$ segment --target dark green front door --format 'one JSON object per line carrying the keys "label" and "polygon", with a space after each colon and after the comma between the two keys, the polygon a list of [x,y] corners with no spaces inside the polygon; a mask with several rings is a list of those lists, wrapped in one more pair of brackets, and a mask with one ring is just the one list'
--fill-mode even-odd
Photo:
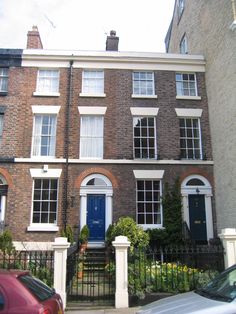
{"label": "dark green front door", "polygon": [[188,196],[189,204],[189,210],[190,230],[192,240],[194,240],[198,242],[203,242],[207,241],[206,219],[205,204],[205,195],[199,195],[195,194],[197,195],[190,195]]}

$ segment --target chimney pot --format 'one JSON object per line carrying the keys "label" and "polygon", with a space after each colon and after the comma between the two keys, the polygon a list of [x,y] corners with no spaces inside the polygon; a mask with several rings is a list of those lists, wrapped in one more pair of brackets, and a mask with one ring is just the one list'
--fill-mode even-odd
{"label": "chimney pot", "polygon": [[42,43],[38,29],[39,28],[36,25],[32,26],[32,31],[28,31],[27,38],[27,49],[43,49],[43,47]]}
{"label": "chimney pot", "polygon": [[112,30],[110,32],[110,36],[107,36],[106,45],[106,51],[118,51],[119,37],[116,36],[116,31]]}

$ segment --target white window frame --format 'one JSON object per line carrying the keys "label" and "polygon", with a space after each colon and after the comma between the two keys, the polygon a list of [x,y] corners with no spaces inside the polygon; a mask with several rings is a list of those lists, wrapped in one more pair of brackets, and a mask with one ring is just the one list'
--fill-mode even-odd
{"label": "white window frame", "polygon": [[[104,70],[92,69],[84,69],[82,73],[82,91],[80,94],[81,97],[105,97],[106,95],[104,92]],[[98,86],[101,85],[100,87]]]}
{"label": "white window frame", "polygon": [[33,207],[34,187],[34,181],[33,181],[32,188],[31,215],[30,220],[30,224],[27,228],[27,231],[43,231],[48,232],[48,231],[52,232],[56,232],[59,230],[58,223],[58,206],[59,186],[59,179],[61,175],[62,171],[62,169],[50,169],[49,170],[48,165],[44,165],[41,169],[37,168],[30,169],[30,173],[33,180],[37,179],[57,179],[58,183],[57,184],[57,219],[56,223],[33,223]]}
{"label": "white window frame", "polygon": [[[186,117],[179,117],[179,122],[180,124],[180,119],[184,119],[185,123],[185,128],[184,126],[185,132],[186,137],[181,137],[181,134],[180,137],[180,157],[181,159],[192,160],[201,160],[203,159],[202,146],[201,127],[200,118],[198,117],[188,117],[184,116]],[[193,129],[194,131],[193,124],[193,120],[196,120],[198,124],[198,129],[199,137],[195,137],[194,134]],[[186,141],[185,151],[186,153],[186,157],[182,157],[181,151],[184,150],[184,149],[181,144],[181,139]],[[191,149],[191,147],[188,147],[188,141],[191,141],[193,146],[192,149],[193,153],[193,157],[189,158],[189,152]],[[186,126],[186,120],[191,120],[191,128],[189,127],[187,128]],[[199,148],[194,148],[194,141],[195,141],[198,140]],[[192,131],[192,137],[188,136],[187,131],[187,129],[190,130],[191,129]],[[196,152],[199,151],[199,158],[196,158]],[[180,129],[182,128],[180,127],[179,127]]]}
{"label": "white window frame", "polygon": [[[156,116],[134,116],[133,119],[133,155],[134,159],[157,159],[157,155],[156,130]],[[146,130],[147,128],[147,134],[146,136],[142,136],[142,131],[144,128],[140,125],[139,129],[140,133],[139,136],[135,136],[135,130],[139,127],[135,126],[135,124],[138,118],[140,122],[142,118],[143,119],[147,119],[147,125]],[[154,139],[154,146],[150,148],[149,143],[150,139]],[[154,123],[153,127],[148,125],[149,123],[148,124],[149,119],[153,119],[153,123]],[[150,129],[154,127],[154,135],[150,137]],[[135,139],[139,140],[140,145],[136,147],[135,144]],[[150,150],[151,150],[154,149],[154,156],[150,157]],[[146,138],[146,147],[142,145],[142,139],[145,140]],[[139,150],[140,156],[141,157],[136,157],[136,150]],[[144,156],[144,152],[145,148],[147,151],[147,156]]]}
{"label": "white window frame", "polygon": [[178,19],[180,19],[183,13],[185,6],[185,0],[177,0],[177,5]]}
{"label": "white window frame", "polygon": [[[80,124],[80,159],[103,159],[104,141],[104,116],[102,115],[81,115]],[[95,120],[91,123],[93,124],[100,123],[101,128],[98,135],[98,132],[94,129],[90,129],[88,135],[85,134],[86,130],[86,128],[88,132],[88,127],[86,127],[86,123],[88,122],[88,119]],[[87,153],[85,153],[84,148],[86,145],[86,139],[91,142],[89,146],[90,148],[91,155],[89,157]],[[91,152],[91,147],[96,143],[97,144],[96,148],[100,147],[100,150],[93,154],[92,150]],[[91,143],[93,142],[94,144]]]}
{"label": "white window frame", "polygon": [[186,34],[184,34],[180,41],[179,47],[180,53],[181,54],[188,54],[188,45],[187,38]]}
{"label": "white window frame", "polygon": [[36,91],[32,94],[35,96],[52,96],[56,97],[60,96],[59,89],[59,87],[60,71],[56,69],[39,69],[37,75],[37,82]]}
{"label": "white window frame", "polygon": [[[202,100],[200,96],[198,96],[197,82],[196,73],[192,72],[176,72],[175,76],[176,86],[176,99]],[[194,80],[192,80],[191,81],[190,76],[194,76]],[[191,90],[194,90],[194,95],[191,95]],[[194,85],[194,89],[190,87],[193,83]],[[189,79],[184,79],[185,76],[189,77],[187,78]],[[187,85],[187,89],[186,87]]]}
{"label": "white window frame", "polygon": [[159,224],[139,224],[144,230],[148,229],[159,228],[163,228],[163,209],[161,200],[162,194],[162,181],[164,174],[164,170],[133,170],[134,175],[136,180],[136,220],[138,223],[138,199],[137,192],[138,194],[137,185],[137,181],[159,181],[159,191],[160,195],[158,203],[160,204],[160,217],[161,223]]}
{"label": "white window frame", "polygon": [[[7,68],[2,67],[1,69],[0,67],[0,93],[7,93],[8,91],[8,87],[9,73],[9,69]],[[5,88],[3,87],[6,86]]]}
{"label": "white window frame", "polygon": [[[152,71],[133,71],[132,76],[132,82],[133,90],[132,97],[135,98],[157,98],[157,95],[155,95],[155,83],[154,72]],[[152,94],[148,93],[148,85],[147,87],[148,82],[151,82],[152,88]],[[152,75],[152,79],[148,79],[147,76],[151,74]],[[141,79],[141,75],[143,75],[146,77],[142,78]],[[134,77],[138,74],[139,78]],[[143,87],[145,90],[145,92],[142,92]],[[136,91],[136,87],[138,89],[138,91]],[[142,86],[144,83],[145,87]],[[138,87],[135,86],[138,84]]]}
{"label": "white window frame", "polygon": [[[36,159],[40,158],[41,159],[45,160],[55,158],[56,152],[56,144],[57,124],[57,116],[59,112],[60,108],[60,106],[32,106],[32,111],[34,115],[33,128],[32,136],[31,153],[31,158]],[[35,138],[35,132],[36,126],[35,122],[36,116],[42,116],[45,115],[55,116],[55,120],[56,119],[54,128],[55,130],[55,135],[54,150],[54,154],[50,155],[46,155],[34,154]],[[40,148],[41,146],[41,140],[40,142]]]}

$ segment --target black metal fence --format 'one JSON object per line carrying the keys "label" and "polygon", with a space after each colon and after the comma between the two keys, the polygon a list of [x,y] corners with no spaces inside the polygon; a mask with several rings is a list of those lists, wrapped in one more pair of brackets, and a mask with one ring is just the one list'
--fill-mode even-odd
{"label": "black metal fence", "polygon": [[86,302],[92,305],[113,305],[115,292],[114,252],[108,252],[103,249],[88,249],[83,252],[71,249],[68,253],[67,262],[67,302],[77,302],[81,303]]}
{"label": "black metal fence", "polygon": [[224,251],[222,245],[213,246],[204,245],[200,246],[171,247],[155,250],[138,250],[133,252],[129,252],[129,291],[130,295],[137,296],[141,298],[145,297],[145,294],[150,292],[166,292],[173,293],[189,291],[204,285],[217,274],[224,269]]}
{"label": "black metal fence", "polygon": [[44,282],[48,285],[52,287],[53,285],[54,263],[54,251],[15,251],[10,254],[0,251],[0,268],[7,269],[13,269],[30,270],[31,274],[38,278]]}

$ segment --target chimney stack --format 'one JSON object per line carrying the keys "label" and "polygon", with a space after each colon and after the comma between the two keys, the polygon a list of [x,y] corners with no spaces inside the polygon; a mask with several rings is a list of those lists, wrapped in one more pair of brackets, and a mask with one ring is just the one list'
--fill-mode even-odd
{"label": "chimney stack", "polygon": [[110,32],[110,36],[107,36],[106,45],[106,50],[109,51],[118,51],[119,37],[116,36],[116,31],[112,30]]}
{"label": "chimney stack", "polygon": [[43,47],[39,32],[37,26],[33,26],[31,31],[28,31],[27,38],[27,49],[43,49]]}

